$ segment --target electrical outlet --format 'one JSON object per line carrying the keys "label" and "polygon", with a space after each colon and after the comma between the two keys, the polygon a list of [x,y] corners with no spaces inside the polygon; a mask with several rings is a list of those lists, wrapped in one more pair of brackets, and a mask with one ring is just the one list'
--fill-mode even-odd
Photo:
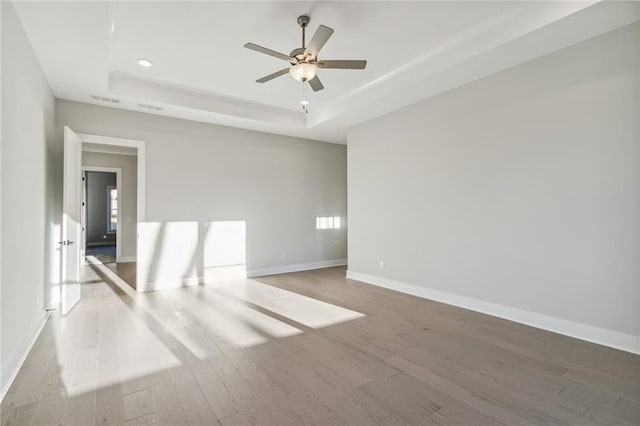
{"label": "electrical outlet", "polygon": [[384,270],[385,266],[385,265],[384,261],[380,261],[379,264],[379,268],[380,270]]}

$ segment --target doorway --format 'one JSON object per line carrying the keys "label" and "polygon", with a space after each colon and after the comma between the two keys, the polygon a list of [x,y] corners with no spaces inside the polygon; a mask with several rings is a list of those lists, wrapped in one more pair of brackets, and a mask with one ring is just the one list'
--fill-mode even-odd
{"label": "doorway", "polygon": [[[60,288],[60,305],[62,314],[66,316],[81,299],[80,271],[85,259],[106,273],[110,274],[128,291],[137,291],[138,261],[138,226],[145,221],[146,186],[145,181],[145,141],[75,133],[69,126],[64,126],[64,149],[62,197],[62,219],[60,247],[61,253]],[[105,232],[102,240],[109,240],[110,233],[115,235],[116,263],[104,263],[92,255],[86,255],[87,243],[86,223],[88,214],[84,207],[88,201],[86,181],[86,172],[116,173],[116,185],[104,190],[106,224],[103,228]],[[108,154],[113,154],[117,157],[130,156],[132,166],[127,173],[124,168],[116,167],[112,164],[94,164],[85,162],[92,152]],[[123,182],[128,174],[130,180],[128,195],[134,197],[126,203],[136,209],[128,215],[123,215],[123,201],[126,197]],[[123,242],[122,236],[126,225],[130,227],[129,238],[130,255],[124,255],[122,250]],[[127,265],[122,272],[118,270],[118,265]]]}
{"label": "doorway", "polygon": [[121,175],[123,171],[119,168],[83,166],[83,205],[82,218],[84,233],[83,249],[85,257],[92,256],[103,264],[117,263],[122,261],[122,214],[121,201],[119,195],[122,185]]}
{"label": "doorway", "polygon": [[141,141],[82,134],[78,134],[82,140],[82,160],[85,186],[86,190],[84,212],[86,247],[85,257],[86,261],[123,285],[137,291],[138,285],[137,281],[138,227],[144,218],[145,178],[144,162],[145,158],[144,142]]}
{"label": "doorway", "polygon": [[83,142],[82,155],[84,189],[83,194],[83,213],[82,217],[85,242],[84,243],[85,263],[99,267],[106,267],[129,286],[135,289],[137,285],[136,267],[137,235],[137,151],[129,148]]}

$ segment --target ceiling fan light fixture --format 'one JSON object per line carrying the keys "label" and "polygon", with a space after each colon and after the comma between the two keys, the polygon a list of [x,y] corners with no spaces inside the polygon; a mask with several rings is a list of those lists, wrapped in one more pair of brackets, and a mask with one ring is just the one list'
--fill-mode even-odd
{"label": "ceiling fan light fixture", "polygon": [[289,71],[293,78],[299,81],[308,81],[312,79],[316,76],[316,67],[311,64],[303,62],[292,66]]}

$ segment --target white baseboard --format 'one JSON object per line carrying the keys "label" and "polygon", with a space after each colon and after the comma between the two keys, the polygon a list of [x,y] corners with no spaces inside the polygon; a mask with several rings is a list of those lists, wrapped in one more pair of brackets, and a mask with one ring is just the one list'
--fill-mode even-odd
{"label": "white baseboard", "polygon": [[343,266],[347,264],[347,259],[333,259],[330,260],[311,262],[299,264],[288,265],[266,268],[250,270],[247,270],[247,278],[255,277],[295,272],[318,269],[337,266]]}
{"label": "white baseboard", "polygon": [[41,315],[34,323],[20,345],[16,350],[5,366],[2,370],[1,375],[2,380],[0,394],[0,401],[2,401],[14,380],[41,332],[50,314],[48,311],[43,311]]}
{"label": "white baseboard", "polygon": [[201,276],[197,276],[193,275],[195,276],[180,278],[182,279],[170,280],[150,281],[145,283],[137,282],[137,292],[147,292],[158,291],[177,288],[188,287],[196,286],[205,284],[205,279]]}
{"label": "white baseboard", "polygon": [[116,241],[114,239],[113,241],[97,242],[87,242],[86,246],[89,247],[100,247],[116,245]]}
{"label": "white baseboard", "polygon": [[135,262],[136,260],[136,256],[122,256],[116,261],[119,263],[124,263]]}
{"label": "white baseboard", "polygon": [[547,315],[494,303],[437,290],[352,271],[347,271],[347,278],[373,285],[475,311],[542,329],[633,353],[640,354],[640,336],[631,335]]}

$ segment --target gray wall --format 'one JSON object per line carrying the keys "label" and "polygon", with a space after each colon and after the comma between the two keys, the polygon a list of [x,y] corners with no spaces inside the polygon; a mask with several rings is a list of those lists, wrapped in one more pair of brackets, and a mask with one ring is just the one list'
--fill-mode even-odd
{"label": "gray wall", "polygon": [[[142,289],[153,289],[197,282],[198,277],[206,276],[210,267],[244,263],[247,270],[254,271],[298,265],[321,264],[346,258],[346,230],[315,230],[317,216],[340,216],[346,219],[346,147],[338,145],[182,120],[67,101],[57,100],[56,105],[57,136],[61,139],[63,126],[68,125],[77,132],[142,140],[146,141],[146,221],[140,228],[138,263],[144,274],[139,280],[148,280],[154,283]],[[234,260],[224,260],[209,236],[216,234],[235,247]],[[229,223],[240,223],[243,230]]]}
{"label": "gray wall", "polygon": [[111,154],[91,152],[83,152],[83,166],[109,167],[121,169],[121,187],[119,197],[122,223],[118,225],[121,239],[121,255],[124,260],[134,260],[136,256],[136,235],[137,205],[137,156]]}
{"label": "gray wall", "polygon": [[107,232],[108,219],[107,208],[107,188],[110,186],[116,187],[116,173],[100,172],[86,172],[86,198],[87,202],[86,211],[86,240],[88,246],[94,245],[115,244],[116,240],[116,232]]}
{"label": "gray wall", "polygon": [[59,238],[59,219],[55,212],[56,161],[59,157],[54,148],[54,99],[37,60],[11,3],[1,1],[2,98],[1,119],[2,123],[1,192],[2,199],[1,216],[1,265],[0,269],[1,309],[0,361],[2,366],[0,384],[3,391],[44,320],[44,309],[58,292],[57,279],[59,258],[56,249]]}
{"label": "gray wall", "polygon": [[638,122],[638,80],[639,28],[635,25],[595,38],[352,128],[348,135],[349,275],[418,294],[432,294],[473,307],[484,307],[498,315],[508,315],[546,327],[640,351],[640,256],[640,180]]}

